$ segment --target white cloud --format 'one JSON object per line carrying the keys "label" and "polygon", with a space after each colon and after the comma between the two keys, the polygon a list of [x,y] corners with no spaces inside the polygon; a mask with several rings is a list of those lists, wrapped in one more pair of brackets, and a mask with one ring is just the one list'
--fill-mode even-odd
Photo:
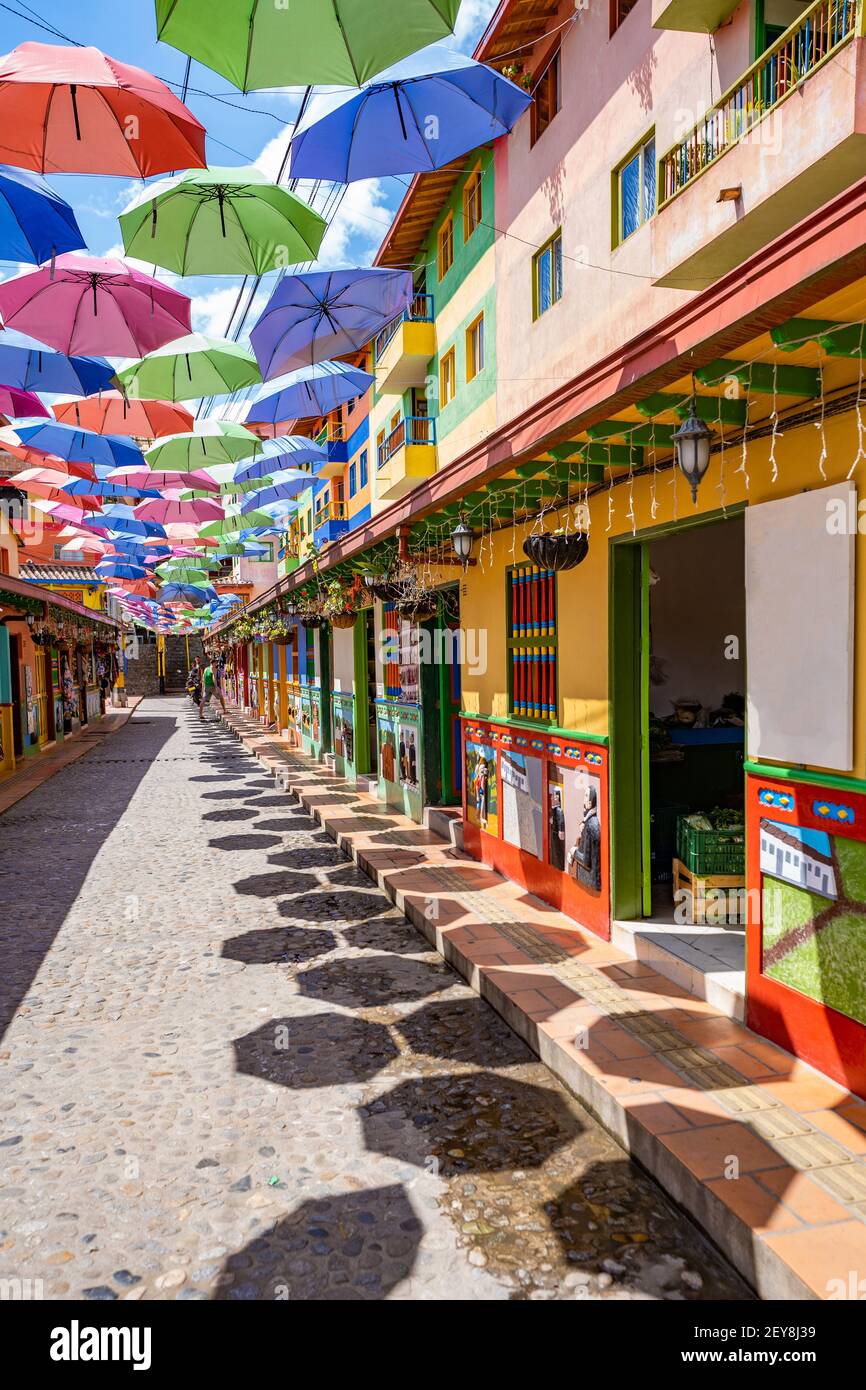
{"label": "white cloud", "polygon": [[[193,330],[207,336],[224,337],[227,327],[238,297],[238,282],[233,283],[192,298],[192,316]],[[263,310],[270,293],[266,290],[256,295],[245,325],[247,332],[255,325]]]}
{"label": "white cloud", "polygon": [[451,44],[463,52],[471,54],[498,5],[500,0],[463,0]]}
{"label": "white cloud", "polygon": [[391,224],[392,202],[387,181],[380,179],[357,181],[347,186],[337,209],[330,222],[322,244],[317,265],[324,269],[348,264],[369,265]]}

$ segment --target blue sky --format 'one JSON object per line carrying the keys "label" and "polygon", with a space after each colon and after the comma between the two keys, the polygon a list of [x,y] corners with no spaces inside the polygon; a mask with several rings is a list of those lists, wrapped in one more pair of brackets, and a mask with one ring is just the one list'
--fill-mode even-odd
{"label": "blue sky", "polygon": [[[76,0],[39,0],[38,8],[21,0],[8,0],[8,7],[0,7],[0,52],[6,52],[25,41],[61,42],[38,26],[44,23],[80,43],[95,45],[113,57],[138,65],[174,84],[182,83],[187,59],[182,53],[155,40],[154,0]],[[217,73],[193,62],[187,104],[208,131],[207,157],[210,165],[240,165],[253,162],[275,177],[301,96],[298,89],[242,94]],[[349,186],[334,214],[322,250],[322,263],[338,265],[370,263],[405,189],[398,180],[371,180]],[[117,217],[140,186],[123,177],[55,176],[50,181],[73,206],[90,251],[98,255],[122,253]],[[194,328],[219,336],[225,332],[240,281],[233,277],[178,280],[160,271],[160,278],[176,283],[193,299]],[[471,51],[499,0],[463,0],[455,41],[463,51]],[[320,189],[314,205],[326,213],[337,203],[334,189]],[[0,263],[0,279],[27,268]],[[260,302],[267,298],[268,284],[264,284]]]}

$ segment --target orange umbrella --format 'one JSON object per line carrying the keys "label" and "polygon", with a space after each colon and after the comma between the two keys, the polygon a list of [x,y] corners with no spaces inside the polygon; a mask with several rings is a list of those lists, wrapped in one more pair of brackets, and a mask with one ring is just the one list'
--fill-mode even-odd
{"label": "orange umbrella", "polygon": [[153,439],[173,434],[193,432],[194,418],[191,412],[179,404],[155,400],[129,400],[118,391],[107,391],[101,394],[87,398],[56,403],[53,407],[54,415],[59,422],[75,425],[99,433]]}

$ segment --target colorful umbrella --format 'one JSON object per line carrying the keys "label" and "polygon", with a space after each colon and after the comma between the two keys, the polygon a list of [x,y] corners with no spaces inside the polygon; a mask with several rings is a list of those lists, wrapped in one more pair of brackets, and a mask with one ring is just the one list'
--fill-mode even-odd
{"label": "colorful umbrella", "polygon": [[233,463],[261,452],[262,445],[258,438],[240,424],[230,422],[205,419],[198,423],[194,432],[173,435],[154,443],[144,454],[149,465],[164,471],[190,472],[205,468],[211,464]]}
{"label": "colorful umbrella", "polygon": [[156,567],[156,572],[164,582],[176,582],[192,584],[206,583],[208,579],[208,571],[191,563],[164,562]]}
{"label": "colorful umbrella", "polygon": [[263,508],[296,498],[310,487],[310,479],[308,475],[304,474],[291,475],[287,473],[282,476],[285,480],[256,492],[251,493],[241,504],[241,513],[245,514],[259,507]]}
{"label": "colorful umbrella", "polygon": [[279,281],[266,307],[250,335],[251,345],[265,380],[287,372],[361,349],[388,323],[409,306],[414,294],[411,272],[386,268],[340,270],[288,276]]}
{"label": "colorful umbrella", "polygon": [[[277,440],[266,443],[260,455],[253,460],[239,464],[234,475],[236,481],[245,482],[277,472],[322,462],[327,456],[327,448],[304,436],[283,436]],[[312,480],[308,476],[307,484]]]}
{"label": "colorful umbrella", "polygon": [[280,421],[317,417],[327,414],[354,398],[364,395],[375,382],[374,376],[344,362],[325,361],[276,378],[260,387],[247,411],[247,421],[275,424]]}
{"label": "colorful umbrella", "polygon": [[181,601],[201,604],[216,596],[216,592],[211,585],[196,586],[181,582],[175,583],[171,582],[162,586],[160,591],[163,601],[167,603]]}
{"label": "colorful umbrella", "polygon": [[242,518],[238,512],[227,514],[222,521],[212,522],[201,528],[199,535],[203,538],[222,538],[234,533],[260,526],[269,528],[272,524],[272,518],[263,511],[254,511]]}
{"label": "colorful umbrella", "polygon": [[131,398],[156,397],[173,401],[191,400],[230,394],[261,381],[259,369],[251,352],[231,341],[211,338],[197,334],[191,334],[152,353],[119,372],[118,378]]}
{"label": "colorful umbrella", "polygon": [[188,297],[125,264],[122,260],[85,257],[70,254],[59,257],[54,267],[31,272],[0,285],[0,311],[6,328],[16,328],[64,352],[101,352],[118,356],[134,357],[149,352],[189,332],[191,307]]}
{"label": "colorful umbrella", "polygon": [[0,166],[0,259],[39,264],[65,252],[84,248],[86,244],[71,207],[44,178],[19,168]]}
{"label": "colorful umbrella", "polygon": [[95,568],[97,574],[102,578],[143,579],[147,577],[147,573],[144,567],[128,560],[114,559],[105,559],[97,564]]}
{"label": "colorful umbrella", "polygon": [[108,174],[145,178],[179,168],[205,166],[205,129],[161,81],[139,68],[116,61],[95,48],[60,46],[26,42],[0,59],[0,161],[40,172]]}
{"label": "colorful umbrella", "polygon": [[157,36],[216,71],[243,90],[313,84],[358,85],[390,63],[453,32],[461,0],[401,0],[396,8],[393,0],[294,0],[285,4],[260,4],[258,0],[156,0]]}
{"label": "colorful umbrella", "polygon": [[68,495],[73,496],[89,494],[98,498],[119,500],[131,497],[144,498],[159,498],[160,494],[157,489],[134,488],[127,485],[116,485],[100,479],[95,482],[77,479],[63,483],[63,489]]}
{"label": "colorful umbrella", "polygon": [[111,469],[122,466],[142,465],[141,451],[127,439],[109,435],[100,435],[52,420],[48,423],[29,420],[15,424],[15,434],[28,449],[63,459],[72,459],[96,465],[105,465]]}
{"label": "colorful umbrella", "polygon": [[36,395],[31,392],[0,384],[0,413],[8,418],[31,418],[43,416],[50,418],[50,413]]}
{"label": "colorful umbrella", "polygon": [[2,344],[0,348],[0,379],[20,389],[88,395],[106,389],[114,379],[114,367],[102,357],[72,357],[35,347],[26,347]]}
{"label": "colorful umbrella", "polygon": [[185,407],[167,401],[149,400],[128,400],[121,392],[109,391],[94,398],[57,402],[52,408],[58,421],[76,425],[101,433],[152,439],[193,428],[194,418]]}
{"label": "colorful umbrella", "polygon": [[157,489],[174,488],[181,482],[185,488],[192,484],[196,489],[209,494],[219,493],[219,486],[208,473],[198,472],[186,474],[181,481],[176,472],[149,470],[142,461],[139,465],[111,470],[106,476],[106,480],[121,485],[128,484],[133,487],[152,487]]}
{"label": "colorful umbrella", "polygon": [[327,224],[324,219],[293,193],[269,181],[257,168],[212,168],[202,172],[193,170],[143,191],[118,218],[126,253],[186,276],[226,274],[261,275],[271,270],[316,259]]}
{"label": "colorful umbrella", "polygon": [[221,519],[224,514],[222,506],[218,503],[209,500],[179,501],[162,498],[158,500],[145,502],[135,507],[136,515],[146,520],[152,520],[165,525],[180,523],[196,524]]}
{"label": "colorful umbrella", "polygon": [[136,516],[133,508],[127,505],[117,505],[104,509],[97,522],[99,528],[114,532],[143,537],[159,536],[164,538],[166,533],[162,526],[154,522],[146,521]]}
{"label": "colorful umbrella", "polygon": [[531,95],[488,66],[438,44],[382,72],[359,92],[321,94],[310,103],[291,142],[291,175],[346,183],[369,178],[423,173],[444,167],[472,150],[508,133],[532,101]]}

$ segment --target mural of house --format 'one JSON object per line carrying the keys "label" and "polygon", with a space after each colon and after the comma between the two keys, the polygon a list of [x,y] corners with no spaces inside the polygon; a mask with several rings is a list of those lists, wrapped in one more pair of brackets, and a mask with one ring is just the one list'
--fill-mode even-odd
{"label": "mural of house", "polygon": [[762,819],[760,827],[760,866],[761,872],[803,889],[835,900],[838,892],[829,836],[825,832],[805,829],[795,825],[788,826],[768,819]]}

